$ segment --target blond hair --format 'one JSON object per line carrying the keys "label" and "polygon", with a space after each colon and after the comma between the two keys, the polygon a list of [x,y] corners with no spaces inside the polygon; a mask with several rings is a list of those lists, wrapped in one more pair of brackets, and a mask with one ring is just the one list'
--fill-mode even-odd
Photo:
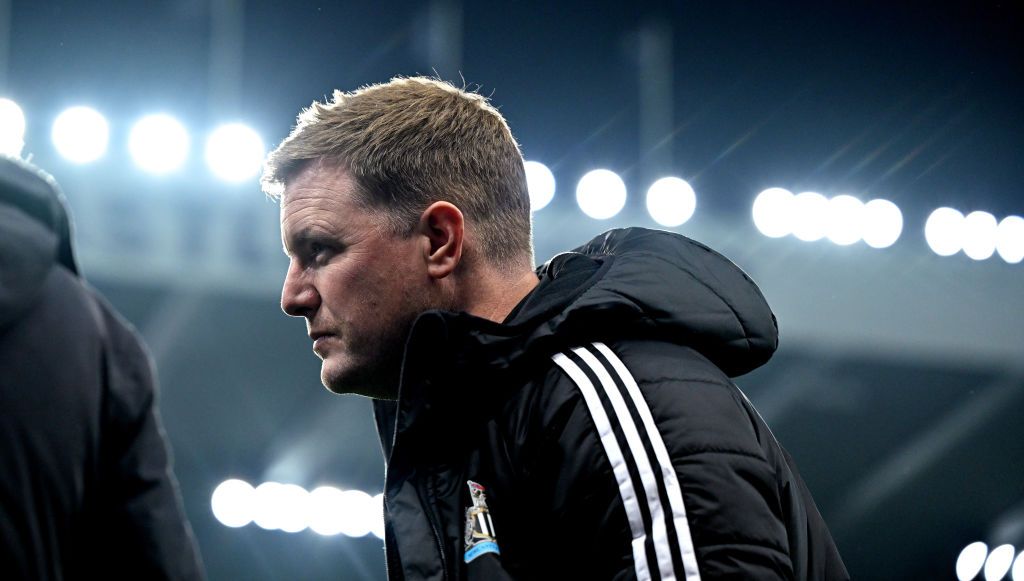
{"label": "blond hair", "polygon": [[464,213],[469,228],[479,241],[481,254],[505,272],[525,266],[532,269],[531,222],[529,199],[522,155],[503,116],[482,96],[430,77],[399,78],[346,93],[336,90],[330,103],[315,102],[299,114],[297,124],[289,136],[267,157],[261,183],[266,194],[278,198],[290,179],[313,162],[343,168],[356,180],[358,203],[367,208],[380,210],[391,234],[407,236],[412,233],[423,211],[434,201],[450,201]]}

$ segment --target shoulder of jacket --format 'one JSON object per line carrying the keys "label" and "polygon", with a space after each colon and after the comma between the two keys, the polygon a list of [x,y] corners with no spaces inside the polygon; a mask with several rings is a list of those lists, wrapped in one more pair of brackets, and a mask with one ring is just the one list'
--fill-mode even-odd
{"label": "shoulder of jacket", "polygon": [[[585,416],[603,415],[616,422],[625,421],[630,414],[622,410],[645,407],[657,418],[674,418],[671,423],[656,422],[667,438],[678,443],[688,453],[715,452],[763,458],[762,444],[770,437],[742,392],[723,371],[693,349],[668,342],[652,340],[626,340],[606,343],[597,342],[569,349],[552,356],[552,367],[546,372],[549,407],[562,408],[561,413],[543,410],[541,416],[553,421],[561,419],[561,430],[572,418],[581,419]],[[570,406],[576,408],[572,413],[566,411]]]}
{"label": "shoulder of jacket", "polygon": [[565,358],[570,360],[592,375],[605,370],[614,377],[621,377],[623,373],[633,378],[638,384],[676,382],[687,382],[716,384],[724,388],[733,389],[734,385],[728,375],[707,358],[691,347],[655,339],[635,339],[582,343],[552,354],[546,377],[553,383],[564,383],[567,378],[570,384],[574,384],[568,371],[571,367],[564,364]]}

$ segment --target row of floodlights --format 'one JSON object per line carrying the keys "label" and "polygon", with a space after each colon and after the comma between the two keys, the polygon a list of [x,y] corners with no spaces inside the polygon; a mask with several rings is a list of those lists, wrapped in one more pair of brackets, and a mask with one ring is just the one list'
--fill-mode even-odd
{"label": "row of floodlights", "polygon": [[[842,194],[829,198],[819,193],[807,191],[795,194],[783,188],[764,189],[755,199],[752,210],[753,220],[760,233],[772,238],[791,236],[808,243],[824,239],[845,247],[860,242],[874,248],[886,248],[894,244],[902,234],[904,223],[902,212],[896,204],[883,198],[863,202],[854,196]],[[1005,262],[1015,264],[1024,260],[1024,217],[1008,216],[999,221],[989,212],[977,211],[965,215],[951,208],[939,208],[930,215],[925,226],[925,238],[932,251],[941,256],[952,256],[961,251],[972,260],[986,260],[998,252]],[[577,202],[585,214],[596,219],[607,219],[617,214],[625,204],[626,188],[620,177],[610,170],[601,169],[588,172],[579,181],[576,191]],[[667,177],[654,182],[647,193],[647,208],[652,218],[661,225],[672,227],[685,223],[695,212],[696,198],[693,188],[681,178]],[[549,169],[539,162],[527,161],[526,167],[532,207],[535,211],[547,205],[554,196],[555,180]]]}
{"label": "row of floodlights", "polygon": [[[770,188],[759,193],[753,205],[753,220],[760,232],[768,237],[779,238],[791,235],[801,240],[810,242],[827,239],[838,245],[850,245],[861,241],[874,248],[885,248],[895,243],[903,230],[903,217],[899,208],[889,200],[875,199],[864,203],[856,197],[844,194],[828,198],[816,192],[793,193],[783,188]],[[925,224],[925,238],[932,251],[941,256],[952,256],[961,251],[972,260],[985,260],[997,253],[1008,263],[1015,264],[1024,260],[1024,218],[1009,215],[1000,222],[989,212],[975,211],[965,215],[955,209],[944,207],[932,212]]]}
{"label": "row of floodlights", "polygon": [[[829,198],[817,192],[794,193],[782,188],[768,188],[757,196],[753,205],[753,220],[760,233],[775,239],[791,235],[808,243],[826,238],[837,245],[850,245],[862,241],[872,248],[886,248],[898,241],[903,229],[903,214],[894,203],[880,198],[864,202],[851,195],[839,195]],[[974,260],[985,260],[997,252],[1008,264],[1024,261],[1024,217],[1008,216],[998,223],[991,213],[976,211],[965,215],[951,208],[939,208],[930,215],[925,226],[925,239],[933,251],[940,256],[952,256],[961,251]],[[161,175],[179,169],[186,161],[190,147],[190,137],[182,124],[167,114],[153,114],[138,120],[130,131],[128,148],[137,166],[147,171]],[[205,156],[210,169],[223,180],[241,182],[257,176],[265,153],[264,144],[257,133],[245,125],[235,123],[219,126],[206,139]],[[53,122],[52,137],[57,151],[74,163],[88,163],[103,157],[109,141],[109,126],[103,115],[91,108],[78,106],[63,111]],[[581,210],[591,218],[602,220],[612,218],[624,208],[628,191],[620,175],[604,168],[585,173],[576,186],[576,200]],[[691,185],[679,177],[665,177],[654,182],[647,191],[646,205],[651,218],[664,227],[679,227],[692,217],[696,208],[696,195]],[[19,105],[8,99],[0,99],[0,153],[19,155],[24,143],[25,119]],[[548,205],[555,195],[556,181],[550,169],[538,161],[524,162],[532,210],[537,211]]]}
{"label": "row of floodlights", "polygon": [[351,537],[363,537],[371,533],[382,540],[384,535],[383,494],[372,495],[359,490],[343,490],[330,486],[321,486],[309,491],[298,485],[273,482],[265,482],[255,487],[243,480],[229,479],[217,486],[211,497],[211,507],[215,518],[225,526],[236,528],[254,524],[262,529],[296,533],[308,529],[323,536],[345,535]]}
{"label": "row of floodlights", "polygon": [[[128,149],[137,166],[150,173],[167,174],[181,168],[187,160],[191,145],[189,133],[180,122],[168,114],[159,113],[142,117],[131,128],[128,140]],[[266,152],[261,138],[254,130],[241,123],[229,123],[217,127],[206,138],[204,154],[208,167],[217,177],[230,182],[241,182],[254,178],[259,172]],[[85,106],[74,106],[63,111],[55,118],[51,130],[51,137],[55,148],[66,159],[77,164],[91,163],[103,157],[109,145],[110,129],[108,121],[100,112]],[[0,154],[19,156],[24,145],[26,122],[21,108],[10,99],[0,99]]]}
{"label": "row of floodlights", "polygon": [[952,256],[963,250],[965,255],[975,260],[985,260],[997,253],[1008,263],[1017,263],[1024,259],[1024,218],[1017,216],[1008,216],[997,222],[996,217],[988,212],[980,211],[969,212],[966,216],[956,209],[945,207],[934,210],[927,220],[925,228],[925,237],[932,250],[940,256]]}
{"label": "row of floodlights", "polygon": [[975,542],[966,546],[961,552],[955,564],[956,575],[959,581],[969,581],[977,579],[982,572],[984,581],[999,581],[1005,579],[1008,572],[1012,581],[1024,581],[1024,550],[1017,554],[1013,545],[1007,544],[1001,545],[989,551],[988,545],[983,542]]}
{"label": "row of floodlights", "polygon": [[[596,169],[585,174],[577,183],[576,198],[578,206],[589,217],[600,220],[612,218],[624,208],[627,197],[627,188],[621,177],[614,172],[606,169]],[[694,214],[696,207],[696,195],[691,185],[683,179],[669,176],[657,180],[647,189],[646,204],[649,213],[656,222],[667,227],[675,227],[686,223]],[[544,164],[534,161],[526,161],[525,166],[532,211],[540,210],[549,204],[554,196],[556,187],[554,175]]]}
{"label": "row of floodlights", "polygon": [[873,248],[887,248],[897,241],[903,230],[903,216],[899,208],[892,202],[882,199],[874,199],[865,203],[853,196],[844,194],[829,198],[817,192],[804,192],[795,194],[783,188],[770,188],[761,192],[755,199],[752,210],[754,224],[761,233],[768,237],[779,238],[791,235],[802,241],[809,242],[827,239],[838,245],[851,245],[861,241]]}

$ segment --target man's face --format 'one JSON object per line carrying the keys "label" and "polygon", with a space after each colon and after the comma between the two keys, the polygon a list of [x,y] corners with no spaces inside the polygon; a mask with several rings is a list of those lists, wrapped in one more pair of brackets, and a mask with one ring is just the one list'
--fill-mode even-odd
{"label": "man's face", "polygon": [[320,168],[314,163],[288,183],[281,204],[281,227],[284,246],[290,262],[282,293],[281,306],[288,315],[305,317],[315,353],[322,359],[321,379],[326,387],[335,393],[354,393],[379,398],[394,398],[398,387],[399,369],[408,330],[417,315],[430,307],[432,290],[423,257],[422,237],[415,235],[404,238],[381,233],[382,217],[379,212],[363,209],[355,202],[356,185],[345,170]]}

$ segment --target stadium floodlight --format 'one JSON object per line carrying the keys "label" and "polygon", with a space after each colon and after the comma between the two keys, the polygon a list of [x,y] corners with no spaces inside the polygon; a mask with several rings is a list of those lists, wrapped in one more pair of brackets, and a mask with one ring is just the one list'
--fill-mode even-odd
{"label": "stadium floodlight", "polygon": [[259,484],[255,489],[253,499],[254,512],[253,521],[257,526],[266,530],[276,530],[280,528],[280,524],[287,516],[282,515],[281,488],[286,485],[277,482],[269,481]]}
{"label": "stadium floodlight", "polygon": [[242,182],[255,177],[260,171],[265,151],[262,139],[254,130],[240,123],[231,123],[219,127],[212,132],[206,142],[205,157],[211,171],[221,179],[230,182]]}
{"label": "stadium floodlight", "polygon": [[682,225],[693,216],[696,206],[696,195],[691,185],[686,181],[677,177],[664,177],[654,182],[647,191],[646,204],[649,214],[658,224],[668,227],[674,227]]}
{"label": "stadium floodlight", "polygon": [[309,506],[309,492],[300,486],[292,484],[283,484],[277,491],[277,500],[279,507],[277,527],[283,532],[292,533],[300,532],[308,527],[310,511]]}
{"label": "stadium floodlight", "polygon": [[955,569],[957,577],[959,581],[969,581],[975,578],[982,569],[988,555],[988,548],[986,544],[982,542],[975,542],[966,546],[961,552],[957,559]]}
{"label": "stadium floodlight", "polygon": [[855,197],[848,195],[839,195],[829,199],[826,217],[826,230],[828,239],[838,245],[851,245],[862,239],[863,231],[864,203]]}
{"label": "stadium floodlight", "polygon": [[82,164],[97,160],[106,152],[109,136],[109,126],[103,115],[91,108],[83,106],[75,106],[64,111],[55,119],[52,129],[52,139],[56,148],[60,154],[73,163]]}
{"label": "stadium floodlight", "polygon": [[992,256],[996,249],[998,224],[994,216],[988,212],[980,211],[975,211],[968,214],[963,220],[963,238],[962,243],[964,253],[973,260],[985,260]]}
{"label": "stadium floodlight", "polygon": [[984,571],[984,576],[987,581],[998,581],[1004,578],[1009,571],[1015,554],[1015,550],[1013,546],[1008,544],[1004,544],[993,549],[989,554],[985,562]]}
{"label": "stadium floodlight", "polygon": [[543,208],[549,204],[554,196],[556,188],[556,181],[550,169],[542,163],[534,161],[525,161],[524,166],[528,187],[530,202],[531,212],[535,212]]}
{"label": "stadium floodlight", "polygon": [[22,109],[12,100],[5,98],[0,98],[0,154],[19,157],[23,148],[26,125],[26,121]]}
{"label": "stadium floodlight", "polygon": [[1024,218],[1017,216],[1007,216],[999,224],[997,234],[997,251],[1004,261],[1011,264],[1015,264],[1024,260]]}
{"label": "stadium floodlight", "polygon": [[828,207],[828,199],[820,193],[812,192],[803,192],[795,195],[793,207],[793,228],[792,232],[795,237],[806,242],[813,242],[821,239],[826,235]]}
{"label": "stadium floodlight", "polygon": [[927,219],[925,227],[925,237],[929,246],[937,255],[945,257],[954,255],[962,249],[963,239],[963,227],[964,217],[962,213],[952,208],[946,207],[940,207],[932,212]]}
{"label": "stadium floodlight", "polygon": [[1015,560],[1011,572],[1011,577],[1013,581],[1024,581],[1024,551],[1020,552]]}
{"label": "stadium floodlight", "polygon": [[219,522],[226,526],[234,528],[245,526],[253,521],[253,498],[256,490],[247,482],[236,479],[230,479],[221,483],[214,491],[211,498],[211,505],[212,511]]}
{"label": "stadium floodlight", "polygon": [[164,114],[153,114],[140,119],[132,128],[129,139],[129,151],[136,164],[145,171],[157,174],[164,174],[179,168],[185,161],[189,148],[189,136],[183,125],[171,116]]}
{"label": "stadium floodlight", "polygon": [[794,214],[795,197],[791,192],[782,188],[774,187],[763,190],[755,199],[752,209],[752,214],[755,225],[763,235],[773,238],[781,238],[792,233]]}
{"label": "stadium floodlight", "polygon": [[211,497],[211,505],[216,519],[227,527],[239,528],[252,522],[266,530],[278,530],[295,534],[307,528],[320,535],[331,536],[342,534],[352,537],[362,537],[371,533],[380,539],[384,539],[383,494],[372,496],[360,490],[343,490],[330,486],[321,486],[310,492],[297,485],[266,481],[255,488],[242,480],[230,479],[219,484]]}
{"label": "stadium floodlight", "polygon": [[344,495],[340,489],[329,486],[321,486],[310,492],[310,517],[309,528],[320,535],[327,536],[339,535],[342,531],[343,523],[347,516],[344,512]]}
{"label": "stadium floodlight", "polygon": [[626,187],[623,181],[615,172],[605,169],[597,169],[587,173],[579,180],[576,190],[576,197],[578,205],[585,214],[594,219],[602,220],[611,218],[618,214],[625,205],[627,194]]}
{"label": "stadium floodlight", "polygon": [[381,516],[383,512],[378,512],[373,499],[368,493],[357,490],[347,490],[342,492],[338,500],[341,512],[345,517],[339,524],[342,533],[350,537],[362,537],[370,533],[376,526],[376,518]]}
{"label": "stadium floodlight", "polygon": [[902,213],[896,204],[890,201],[882,199],[875,199],[866,203],[864,208],[863,227],[863,239],[867,245],[878,249],[890,247],[899,239],[903,228],[903,218]]}

